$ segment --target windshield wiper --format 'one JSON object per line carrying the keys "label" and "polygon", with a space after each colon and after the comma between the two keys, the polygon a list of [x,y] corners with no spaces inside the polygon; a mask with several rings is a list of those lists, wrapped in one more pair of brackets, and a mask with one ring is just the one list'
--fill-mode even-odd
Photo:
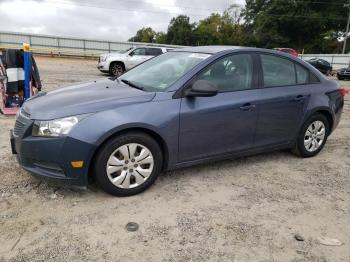
{"label": "windshield wiper", "polygon": [[144,90],[144,87],[138,85],[128,80],[122,79],[121,81],[126,84],[132,87],[140,90]]}

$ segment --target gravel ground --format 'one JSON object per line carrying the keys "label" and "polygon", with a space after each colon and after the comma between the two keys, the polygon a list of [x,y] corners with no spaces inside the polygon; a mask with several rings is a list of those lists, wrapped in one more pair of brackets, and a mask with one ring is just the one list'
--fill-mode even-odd
{"label": "gravel ground", "polygon": [[[324,150],[316,158],[300,159],[286,151],[272,153],[184,169],[162,175],[152,187],[142,194],[127,198],[118,198],[107,195],[94,186],[85,191],[62,188],[36,180],[20,168],[11,154],[9,144],[9,131],[14,124],[14,118],[0,116],[0,261],[350,261],[350,110],[348,100],[340,126],[330,138]],[[45,91],[77,82],[107,77],[96,70],[96,61],[50,58],[37,58]],[[324,246],[318,240],[321,236],[339,239],[344,244],[340,246]],[[129,222],[139,223],[139,229],[135,232],[128,232],[124,226]],[[298,241],[294,238],[297,233],[305,241]],[[348,87],[350,82],[344,82]]]}

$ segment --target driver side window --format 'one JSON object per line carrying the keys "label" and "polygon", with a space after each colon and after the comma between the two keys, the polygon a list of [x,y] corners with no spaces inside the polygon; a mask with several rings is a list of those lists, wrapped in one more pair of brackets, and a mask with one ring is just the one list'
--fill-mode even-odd
{"label": "driver side window", "polygon": [[251,55],[247,54],[236,54],[221,59],[213,63],[198,76],[197,80],[205,80],[210,82],[218,87],[219,92],[228,92],[246,90],[252,88],[253,64],[253,60]]}
{"label": "driver side window", "polygon": [[139,48],[137,49],[136,49],[132,52],[129,54],[132,56],[142,56],[146,55],[146,49],[144,48]]}

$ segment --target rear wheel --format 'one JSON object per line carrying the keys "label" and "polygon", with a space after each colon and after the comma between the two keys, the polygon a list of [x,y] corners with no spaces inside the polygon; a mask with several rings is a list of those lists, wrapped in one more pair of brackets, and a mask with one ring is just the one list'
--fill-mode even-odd
{"label": "rear wheel", "polygon": [[147,135],[142,133],[127,133],[110,140],[102,147],[95,159],[96,161],[94,168],[96,179],[98,183],[104,191],[116,196],[128,196],[137,194],[143,191],[153,184],[161,171],[162,163],[162,151],[158,144],[154,139]]}
{"label": "rear wheel", "polygon": [[118,76],[120,76],[125,72],[125,68],[123,64],[124,63],[117,62],[115,62],[111,64],[110,67],[109,73],[114,76],[120,77]]}
{"label": "rear wheel", "polygon": [[298,136],[295,150],[294,150],[296,154],[302,157],[312,157],[318,154],[323,148],[327,140],[329,133],[329,124],[327,118],[321,114],[317,114],[310,117],[304,124]]}

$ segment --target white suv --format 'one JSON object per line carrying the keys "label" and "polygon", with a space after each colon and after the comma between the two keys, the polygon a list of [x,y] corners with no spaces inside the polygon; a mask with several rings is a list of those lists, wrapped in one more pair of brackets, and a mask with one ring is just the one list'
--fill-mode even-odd
{"label": "white suv", "polygon": [[124,72],[149,59],[167,52],[168,48],[158,47],[152,47],[146,46],[148,47],[136,47],[128,49],[127,50],[115,53],[103,54],[99,57],[98,65],[97,67],[101,72],[108,73],[111,75],[118,76],[122,75]]}

